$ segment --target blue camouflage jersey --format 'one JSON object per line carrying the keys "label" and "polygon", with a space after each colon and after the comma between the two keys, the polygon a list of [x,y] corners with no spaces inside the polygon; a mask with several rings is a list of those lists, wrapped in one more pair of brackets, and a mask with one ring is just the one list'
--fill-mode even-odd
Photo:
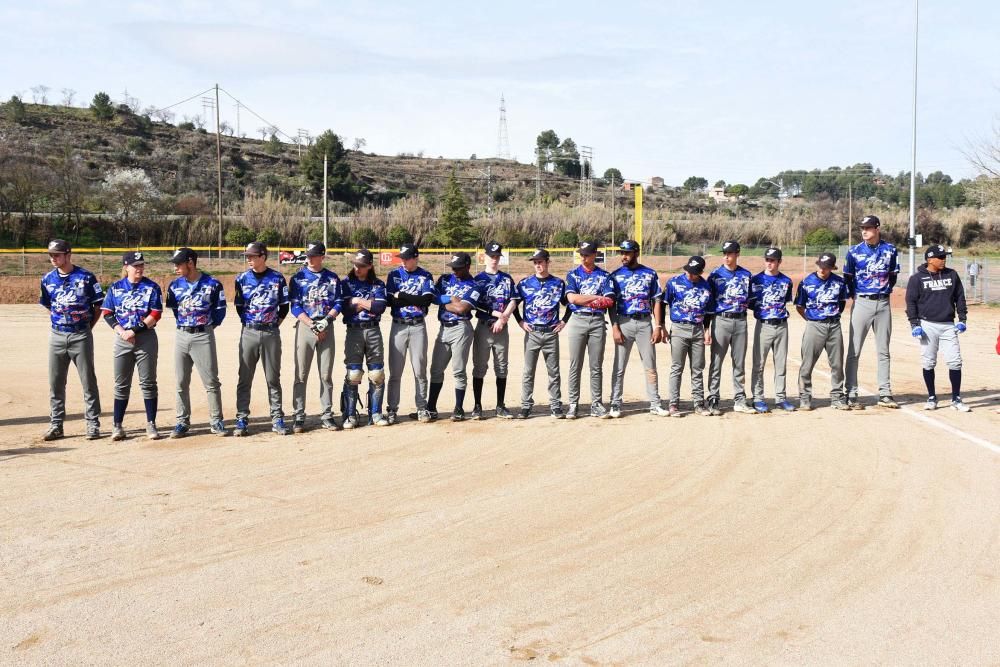
{"label": "blue camouflage jersey", "polygon": [[136,283],[131,283],[126,276],[112,284],[109,288],[101,308],[112,313],[118,325],[125,329],[135,329],[144,318],[154,312],[163,312],[162,290],[157,283],[144,276]]}
{"label": "blue camouflage jersey", "polygon": [[848,299],[848,291],[844,278],[832,273],[827,280],[822,280],[817,273],[813,272],[806,276],[799,285],[795,300],[795,304],[804,308],[805,319],[813,321],[839,316],[841,312],[840,304]]}
{"label": "blue camouflage jersey", "polygon": [[770,320],[787,319],[789,315],[786,304],[792,300],[793,287],[791,279],[782,272],[775,276],[762,272],[752,277],[750,285],[750,305],[756,318]]}
{"label": "blue camouflage jersey", "polygon": [[447,310],[443,303],[439,304],[438,319],[443,322],[449,322],[472,319],[472,315],[476,308],[481,305],[482,297],[479,284],[472,276],[462,279],[453,274],[443,274],[439,278],[435,288],[442,300],[446,297],[456,297],[472,306],[467,313],[460,315]]}
{"label": "blue camouflage jersey", "polygon": [[[614,289],[607,271],[599,267],[595,266],[594,270],[588,272],[581,263],[567,274],[566,285],[566,294],[597,295],[614,298]],[[567,307],[573,312],[592,313],[603,313],[604,309],[596,309],[569,303]]]}
{"label": "blue camouflage jersey", "polygon": [[559,306],[565,297],[565,284],[563,280],[551,275],[542,280],[533,275],[521,280],[516,286],[515,299],[523,302],[523,319],[526,324],[533,326],[548,326],[555,325],[559,319]]}
{"label": "blue camouflage jersey", "polygon": [[289,304],[288,288],[284,276],[276,270],[268,268],[258,276],[252,269],[238,275],[235,282],[234,304],[241,313],[241,319],[244,324],[278,324],[280,306]]}
{"label": "blue camouflage jersey", "polygon": [[477,310],[476,318],[490,320],[495,318],[492,311],[503,312],[514,297],[515,284],[511,276],[505,272],[499,271],[494,275],[484,271],[477,275],[475,279],[480,286],[480,292],[483,297],[483,309]]}
{"label": "blue camouflage jersey", "polygon": [[209,274],[201,273],[199,279],[193,283],[182,277],[178,277],[169,284],[166,295],[166,306],[173,310],[178,327],[220,326],[226,314],[226,298],[221,283]]}
{"label": "blue camouflage jersey", "polygon": [[715,309],[714,296],[707,280],[701,279],[693,283],[688,279],[687,275],[682,273],[667,280],[664,291],[664,302],[669,305],[670,321],[677,323],[702,324],[706,314],[712,315]]}
{"label": "blue camouflage jersey", "polygon": [[877,245],[873,247],[864,242],[857,244],[848,250],[843,273],[853,287],[852,294],[874,295],[881,294],[887,294],[891,293],[890,274],[897,274],[900,270],[898,259],[898,252],[895,246],[884,241],[880,241]]}
{"label": "blue camouflage jersey", "polygon": [[94,305],[100,305],[104,298],[103,289],[94,274],[78,266],[74,266],[71,272],[64,276],[54,269],[41,278],[39,303],[50,311],[51,325],[56,328],[84,330],[91,325]]}
{"label": "blue camouflage jersey", "polygon": [[334,272],[324,268],[319,272],[315,272],[305,267],[292,276],[289,282],[289,298],[291,314],[295,317],[303,313],[310,318],[315,320],[327,317],[333,312],[341,312],[342,287],[340,278]]}
{"label": "blue camouflage jersey", "polygon": [[[387,303],[386,287],[384,282],[376,278],[369,282],[348,275],[341,283],[343,299],[343,321],[348,324],[374,321],[379,322],[381,313],[385,310]],[[351,303],[352,298],[358,298],[372,301],[372,311],[354,307]]]}
{"label": "blue camouflage jersey", "polygon": [[749,271],[739,266],[733,271],[724,266],[720,266],[711,272],[707,280],[712,288],[715,301],[715,313],[730,313],[737,314],[746,312],[750,293],[750,282],[752,275]]}
{"label": "blue camouflage jersey", "polygon": [[624,265],[612,272],[610,277],[615,293],[616,304],[615,308],[620,315],[632,315],[651,314],[655,302],[662,299],[663,294],[658,281],[658,275],[654,270],[643,265],[639,265],[633,270]]}
{"label": "blue camouflage jersey", "polygon": [[[432,274],[418,266],[414,272],[409,272],[403,267],[397,267],[389,273],[386,283],[387,294],[393,294],[400,292],[414,296],[427,295],[436,296]],[[426,316],[429,309],[414,305],[404,305],[393,303],[391,309],[392,316],[399,318],[420,318]]]}

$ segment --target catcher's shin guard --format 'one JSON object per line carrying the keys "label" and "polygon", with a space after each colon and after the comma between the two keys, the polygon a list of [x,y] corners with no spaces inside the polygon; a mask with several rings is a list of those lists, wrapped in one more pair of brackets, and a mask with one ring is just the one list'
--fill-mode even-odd
{"label": "catcher's shin guard", "polygon": [[356,416],[358,399],[357,385],[345,382],[341,397],[341,410],[345,419],[350,416]]}
{"label": "catcher's shin guard", "polygon": [[382,406],[385,384],[377,384],[369,383],[368,394],[368,425],[373,424],[373,416],[382,412]]}

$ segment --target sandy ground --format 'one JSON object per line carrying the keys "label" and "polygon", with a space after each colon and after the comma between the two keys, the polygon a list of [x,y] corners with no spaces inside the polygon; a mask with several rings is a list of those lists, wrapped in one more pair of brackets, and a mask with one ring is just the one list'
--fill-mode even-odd
{"label": "sandy ground", "polygon": [[[263,431],[245,440],[204,435],[205,399],[194,380],[196,435],[183,440],[83,441],[79,383],[71,376],[67,439],[45,446],[38,441],[47,424],[46,321],[39,306],[3,306],[6,346],[0,356],[10,382],[0,392],[0,662],[7,664],[345,664],[501,664],[535,659],[573,664],[756,663],[800,664],[865,663],[1000,664],[1000,447],[998,401],[997,310],[975,309],[962,344],[967,363],[964,395],[975,411],[923,413],[917,344],[898,313],[893,348],[894,389],[905,409],[839,413],[827,408],[828,377],[815,377],[820,410],[808,413],[664,419],[646,415],[639,359],[630,366],[626,396],[631,411],[620,421],[555,421],[539,413],[529,421],[417,424],[280,438]],[[230,320],[219,332],[225,406],[231,424],[234,401],[237,329]],[[173,424],[172,329],[163,326],[160,425]],[[97,357],[105,411],[111,408],[111,333],[100,325]],[[515,331],[509,404],[518,402],[522,336]],[[292,328],[285,327],[285,408],[291,403]],[[865,350],[862,383],[874,386],[874,347]],[[139,432],[141,403],[136,388],[126,425]],[[260,373],[253,403],[256,418],[266,415]],[[796,370],[801,323],[794,319],[791,367]],[[406,378],[402,411],[412,408],[412,379]],[[667,354],[660,346],[661,390],[666,391]],[[605,360],[605,386],[610,385],[611,346]],[[544,382],[538,382],[535,401],[545,405]],[[319,403],[313,383],[308,406]],[[723,396],[732,396],[727,372]]]}

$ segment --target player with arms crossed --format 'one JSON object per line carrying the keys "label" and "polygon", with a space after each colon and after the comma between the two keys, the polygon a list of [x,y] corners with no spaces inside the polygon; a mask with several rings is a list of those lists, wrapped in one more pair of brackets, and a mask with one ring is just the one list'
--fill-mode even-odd
{"label": "player with arms crossed", "polygon": [[491,354],[496,382],[496,417],[509,419],[514,417],[505,406],[505,397],[508,369],[509,331],[507,324],[516,306],[513,296],[515,285],[510,274],[498,270],[503,251],[501,244],[494,241],[485,245],[486,268],[475,277],[480,286],[480,291],[483,295],[483,307],[476,310],[477,322],[474,333],[472,357],[473,361],[473,379],[474,405],[471,418],[477,420],[482,418],[482,392]]}

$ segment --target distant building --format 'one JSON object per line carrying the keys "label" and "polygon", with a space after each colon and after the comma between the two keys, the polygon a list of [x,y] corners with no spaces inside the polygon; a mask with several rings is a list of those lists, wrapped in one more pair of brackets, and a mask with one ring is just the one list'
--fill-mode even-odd
{"label": "distant building", "polygon": [[735,200],[735,197],[733,197],[726,195],[724,187],[712,187],[709,191],[709,198],[718,203],[730,202]]}
{"label": "distant building", "polygon": [[650,183],[651,187],[656,188],[660,188],[664,187],[664,178],[657,176],[655,176],[650,179]]}

